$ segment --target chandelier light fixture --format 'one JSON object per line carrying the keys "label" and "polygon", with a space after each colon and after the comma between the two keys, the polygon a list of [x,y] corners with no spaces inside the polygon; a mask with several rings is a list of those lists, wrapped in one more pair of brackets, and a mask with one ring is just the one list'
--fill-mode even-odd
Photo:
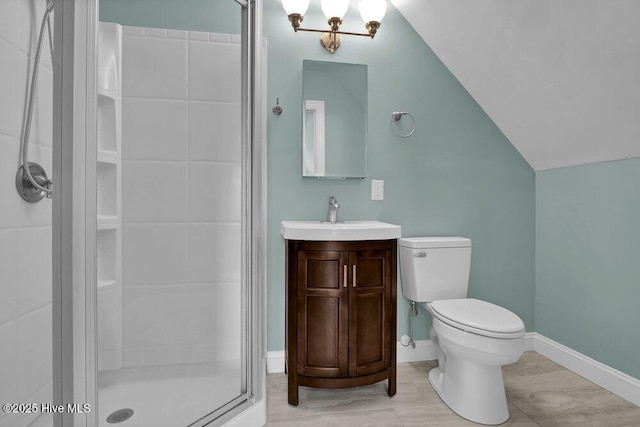
{"label": "chandelier light fixture", "polygon": [[386,0],[360,0],[359,5],[360,14],[365,24],[368,33],[343,32],[339,30],[342,20],[348,9],[349,4],[349,0],[321,0],[321,8],[328,21],[330,28],[323,30],[303,28],[301,26],[304,16],[309,6],[310,0],[281,0],[284,9],[295,32],[302,31],[321,33],[321,43],[324,48],[334,54],[341,44],[341,35],[349,35],[369,37],[373,39],[380,26],[387,9]]}

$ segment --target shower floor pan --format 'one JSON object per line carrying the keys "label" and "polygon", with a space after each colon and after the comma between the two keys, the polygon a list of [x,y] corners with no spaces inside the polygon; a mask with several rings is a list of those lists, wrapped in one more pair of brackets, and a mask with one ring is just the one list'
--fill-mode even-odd
{"label": "shower floor pan", "polygon": [[[239,361],[224,362],[181,365],[127,368],[99,373],[99,427],[130,426],[187,426],[241,394]],[[131,408],[134,412],[130,418],[118,424],[107,423],[107,416],[124,408]]]}

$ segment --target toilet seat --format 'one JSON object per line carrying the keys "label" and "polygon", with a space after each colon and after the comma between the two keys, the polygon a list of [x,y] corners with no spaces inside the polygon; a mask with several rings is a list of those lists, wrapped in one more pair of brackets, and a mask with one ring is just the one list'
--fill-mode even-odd
{"label": "toilet seat", "polygon": [[483,336],[498,338],[517,338],[523,336],[525,329],[524,323],[517,315],[502,307],[480,300],[469,298],[433,301],[430,305],[431,311],[436,318],[452,327]]}

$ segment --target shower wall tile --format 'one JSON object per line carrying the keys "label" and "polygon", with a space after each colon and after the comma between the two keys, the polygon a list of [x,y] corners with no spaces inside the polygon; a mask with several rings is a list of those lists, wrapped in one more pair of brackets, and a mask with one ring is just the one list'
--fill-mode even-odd
{"label": "shower wall tile", "polygon": [[137,36],[144,37],[145,33],[145,28],[143,27],[123,26],[122,29],[122,34],[125,36]]}
{"label": "shower wall tile", "polygon": [[25,99],[27,77],[28,73],[28,56],[4,40],[0,39],[0,56],[3,64],[0,68],[0,92],[2,95],[2,101],[0,101],[0,133],[18,138],[21,136],[21,130]]}
{"label": "shower wall tile", "polygon": [[166,29],[158,28],[145,28],[145,36],[150,37],[155,37],[166,38],[167,36],[167,31]]}
{"label": "shower wall tile", "polygon": [[187,105],[186,101],[154,99],[130,98],[126,97],[123,99],[122,124],[122,141],[123,157],[127,159],[146,160],[186,160],[187,154]]}
{"label": "shower wall tile", "polygon": [[[137,286],[124,289],[124,322],[127,326],[124,330],[125,365],[130,366],[203,362],[214,360],[221,360],[219,356],[212,358],[212,351],[223,355],[222,347],[226,347],[230,342],[233,349],[239,339],[241,325],[239,308],[241,295],[239,283],[218,284],[169,286]],[[225,301],[212,311],[210,301]],[[239,357],[239,352],[234,356]]]}
{"label": "shower wall tile", "polygon": [[[0,389],[0,403],[11,402],[19,402],[17,387],[20,381],[20,373],[18,369],[17,340],[17,330],[15,321],[0,324],[0,341],[3,345],[0,345],[0,359],[3,363],[0,363],[0,382],[3,386]],[[6,414],[0,410],[0,423],[6,418]]]}
{"label": "shower wall tile", "polygon": [[[18,289],[17,253],[16,248],[17,242],[16,231],[11,228],[6,230],[0,230],[0,274],[2,284],[0,287],[0,325],[15,318],[18,312],[18,300],[17,293]],[[0,399],[0,403],[8,401]],[[0,357],[0,361],[5,360]],[[0,379],[0,384],[4,383]]]}
{"label": "shower wall tile", "polygon": [[[39,31],[41,19],[44,13],[45,7],[45,2],[38,0],[0,0],[0,39],[5,40],[19,51],[34,57],[37,40],[37,32]],[[41,64],[51,69],[50,55],[48,52],[48,36],[45,36],[45,51],[41,59]]]}
{"label": "shower wall tile", "polygon": [[229,43],[230,37],[234,37],[231,35],[227,34],[209,33],[209,41],[213,42],[222,43]]}
{"label": "shower wall tile", "polygon": [[[52,313],[51,304],[27,315],[19,317],[16,321],[17,338],[16,343],[18,361],[17,368],[20,375],[20,381],[16,384],[18,401],[23,401],[40,389],[48,384],[52,379],[52,363],[51,356],[52,342],[51,323]],[[42,357],[46,354],[50,357]]]}
{"label": "shower wall tile", "polygon": [[188,258],[187,243],[187,225],[182,224],[178,225],[163,224],[153,225],[142,225],[123,224],[123,256],[122,260],[123,276],[123,286],[151,284],[170,284],[183,283],[188,273],[187,262]]}
{"label": "shower wall tile", "polygon": [[7,136],[0,134],[0,198],[3,202],[0,208],[0,229],[14,227],[17,213],[18,204],[22,201],[17,194],[15,184],[15,176],[20,162],[19,149],[19,142],[17,138]]}
{"label": "shower wall tile", "polygon": [[[37,36],[40,29],[41,20],[44,15],[46,1],[36,0],[18,0],[18,5],[16,19],[17,24],[19,27],[17,36],[16,45],[20,50],[34,58],[37,41]],[[48,45],[48,36],[45,36],[43,51],[41,60],[43,65],[51,68],[50,55]],[[53,34],[53,18],[51,21],[52,36]]]}
{"label": "shower wall tile", "polygon": [[32,120],[30,136],[30,141],[46,146],[52,147],[53,130],[53,116],[52,112],[53,98],[53,71],[41,66],[38,75],[38,80]]}
{"label": "shower wall tile", "polygon": [[189,141],[189,159],[199,161],[230,161],[241,162],[241,113],[240,104],[204,102],[189,102],[189,121],[188,125]]}
{"label": "shower wall tile", "polygon": [[241,169],[240,164],[226,163],[199,163],[191,162],[189,168],[189,192],[188,196],[189,210],[189,220],[197,222],[229,221],[234,222],[240,222],[241,198]]}
{"label": "shower wall tile", "polygon": [[[6,41],[19,50],[24,53],[28,53],[33,56],[41,19],[43,15],[45,6],[45,2],[38,0],[0,0],[0,38]],[[50,67],[50,63],[44,63]]]}
{"label": "shower wall tile", "polygon": [[15,46],[17,42],[19,26],[19,21],[17,20],[18,10],[18,0],[2,0],[0,3],[0,38]]}
{"label": "shower wall tile", "polygon": [[123,161],[122,179],[125,184],[122,189],[122,217],[124,223],[137,222],[185,222],[187,218],[187,166],[185,162],[163,162]]}
{"label": "shower wall tile", "polygon": [[168,99],[187,99],[187,41],[173,39],[141,37],[133,37],[124,35],[123,40],[123,96]]}
{"label": "shower wall tile", "polygon": [[125,302],[124,321],[127,326],[124,332],[124,345],[139,346],[157,346],[180,345],[195,343],[213,336],[215,327],[213,311],[208,308],[202,301],[210,301],[217,296],[213,286],[197,286],[183,285],[181,286],[138,286],[125,289]]}
{"label": "shower wall tile", "polygon": [[189,282],[202,283],[225,281],[239,281],[241,265],[241,230],[239,224],[191,224],[189,228],[189,247],[190,251],[189,262]]}
{"label": "shower wall tile", "polygon": [[238,363],[241,356],[241,340],[227,342],[214,342],[207,344],[200,343],[186,346],[177,346],[173,345],[163,346],[135,347],[129,349],[125,354],[124,364],[129,367],[140,366],[154,366],[163,365],[204,363],[214,361],[231,361]]}
{"label": "shower wall tile", "polygon": [[167,32],[167,37],[170,38],[186,40],[190,37],[188,35],[189,33],[188,31],[180,30],[176,30],[168,29]]}
{"label": "shower wall tile", "polygon": [[[189,99],[194,100],[232,102],[230,103],[240,103],[240,75],[239,71],[240,57],[240,50],[238,45],[230,44],[195,42],[190,42],[189,47],[189,63],[188,67],[189,85]],[[223,79],[217,76],[225,76]]]}
{"label": "shower wall tile", "polygon": [[204,32],[190,31],[189,34],[189,39],[195,41],[209,41],[209,34],[208,32]]}
{"label": "shower wall tile", "polygon": [[18,316],[40,309],[52,301],[52,259],[51,255],[52,239],[52,227],[19,228],[16,232],[16,256],[17,278],[18,283],[27,284],[29,286],[19,286],[17,290],[17,302]]}

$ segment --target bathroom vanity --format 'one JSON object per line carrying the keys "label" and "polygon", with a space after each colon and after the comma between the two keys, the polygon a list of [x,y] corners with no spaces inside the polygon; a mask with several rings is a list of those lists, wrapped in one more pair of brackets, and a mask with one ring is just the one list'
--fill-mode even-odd
{"label": "bathroom vanity", "polygon": [[282,233],[286,243],[286,370],[288,377],[288,403],[298,405],[298,385],[325,388],[345,388],[362,386],[388,379],[388,395],[393,396],[396,392],[396,323],[397,239],[400,235],[400,226],[373,221],[333,224],[316,223],[320,230],[312,229],[315,223],[284,221]]}

